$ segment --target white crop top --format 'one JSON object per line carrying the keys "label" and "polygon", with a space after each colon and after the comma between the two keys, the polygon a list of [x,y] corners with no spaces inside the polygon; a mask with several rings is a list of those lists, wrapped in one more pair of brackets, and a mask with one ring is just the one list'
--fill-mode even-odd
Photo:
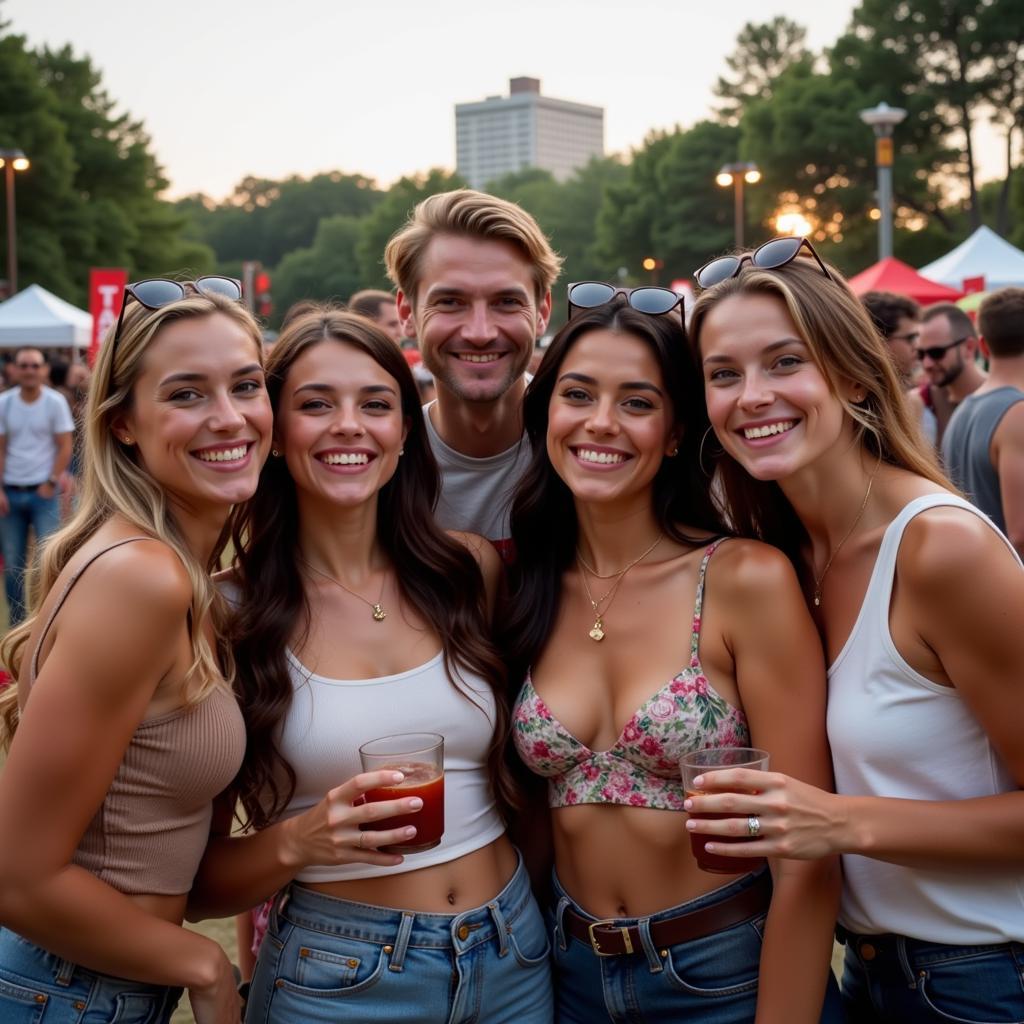
{"label": "white crop top", "polygon": [[301,882],[322,882],[375,877],[401,873],[451,861],[490,844],[505,832],[488,777],[486,761],[495,723],[495,700],[490,686],[482,679],[463,670],[458,691],[448,676],[441,652],[425,664],[395,675],[359,680],[337,680],[311,673],[289,650],[288,659],[294,699],[279,735],[280,750],[296,773],[296,789],[282,817],[290,817],[311,808],[332,789],[361,771],[358,747],[371,739],[396,733],[429,731],[444,735],[445,827],[441,843],[433,849],[409,856],[396,868],[362,864],[310,866],[295,876]]}
{"label": "white crop top", "polygon": [[[1018,786],[976,718],[955,688],[934,683],[911,668],[897,651],[889,630],[889,609],[899,544],[907,524],[922,511],[938,506],[960,507],[991,523],[983,514],[961,498],[946,493],[923,496],[909,503],[886,530],[860,612],[846,644],[830,668],[827,723],[838,793],[922,800],[947,801],[989,796],[1017,790]],[[1024,867],[906,867],[856,855],[844,855],[843,860],[844,885],[840,921],[850,931],[866,934],[892,932],[925,941],[958,945],[1024,941]]]}

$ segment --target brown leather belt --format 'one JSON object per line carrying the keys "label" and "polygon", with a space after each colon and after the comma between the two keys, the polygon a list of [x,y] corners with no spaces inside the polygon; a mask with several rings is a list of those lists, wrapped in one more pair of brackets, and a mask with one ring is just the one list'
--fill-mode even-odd
{"label": "brown leather belt", "polygon": [[[653,921],[650,925],[651,938],[657,947],[667,947],[702,937],[743,922],[767,910],[770,903],[772,888],[770,872],[765,871],[757,883],[721,902],[670,918]],[[563,926],[570,936],[590,946],[598,956],[614,956],[642,952],[639,928],[635,925],[625,926],[616,924],[614,919],[592,920],[582,917],[567,906],[562,917]]]}

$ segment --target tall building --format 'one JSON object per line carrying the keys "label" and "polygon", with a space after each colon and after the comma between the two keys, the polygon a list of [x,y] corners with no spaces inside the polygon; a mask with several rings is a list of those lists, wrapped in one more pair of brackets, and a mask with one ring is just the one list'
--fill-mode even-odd
{"label": "tall building", "polygon": [[490,96],[482,102],[456,104],[457,172],[474,188],[480,188],[502,175],[531,167],[549,170],[557,180],[564,180],[594,157],[604,155],[604,108],[541,96],[539,79],[520,77],[510,79],[510,96]]}

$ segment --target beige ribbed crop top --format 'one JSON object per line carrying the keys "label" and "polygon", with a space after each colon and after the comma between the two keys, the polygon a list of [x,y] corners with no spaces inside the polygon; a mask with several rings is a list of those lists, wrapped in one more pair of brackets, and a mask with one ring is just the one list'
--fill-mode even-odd
{"label": "beige ribbed crop top", "polygon": [[[198,704],[179,708],[140,722],[102,804],[86,830],[72,860],[124,894],[180,895],[189,892],[208,839],[214,797],[230,784],[241,763],[245,747],[245,728],[237,700],[226,688],[217,688]],[[94,554],[72,575],[50,613],[30,662],[26,688],[30,689],[36,675],[39,652],[52,623],[74,585],[90,564],[107,551],[133,541],[153,539],[139,536],[120,541]]]}

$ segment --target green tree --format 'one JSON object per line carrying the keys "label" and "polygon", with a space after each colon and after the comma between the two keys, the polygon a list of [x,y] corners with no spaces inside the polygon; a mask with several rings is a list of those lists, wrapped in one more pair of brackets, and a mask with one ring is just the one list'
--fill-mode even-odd
{"label": "green tree", "polygon": [[[77,246],[89,245],[88,223],[83,203],[73,188],[75,166],[72,150],[52,97],[40,80],[33,57],[23,37],[8,34],[0,37],[0,94],[5,98],[0,113],[0,146],[21,148],[33,162],[29,170],[16,175],[16,201],[19,286],[36,282],[73,301],[80,301],[84,290],[69,259]],[[3,224],[6,233],[6,203]]]}
{"label": "green tree", "polygon": [[657,279],[662,283],[687,276],[711,255],[731,247],[733,239],[733,194],[716,186],[715,177],[723,163],[737,159],[741,133],[734,127],[704,120],[689,130],[648,136],[644,147],[634,153],[625,182],[608,186],[598,220],[596,254],[606,267],[624,266],[626,280],[645,280],[645,273],[641,268],[643,259],[650,256],[664,263]]}
{"label": "green tree", "polygon": [[967,211],[972,229],[981,225],[981,213],[978,203],[973,137],[973,128],[977,111],[992,87],[994,37],[984,29],[993,5],[1000,8],[997,18],[1000,22],[1019,4],[1018,0],[862,0],[853,17],[854,32],[868,47],[897,54],[914,73],[917,91],[929,95],[948,135],[954,134],[963,140],[962,172],[968,189]]}
{"label": "green tree", "polygon": [[240,181],[230,196],[217,205],[203,196],[190,196],[178,202],[178,210],[190,219],[190,233],[210,244],[220,262],[256,260],[267,266],[276,266],[288,252],[313,246],[320,220],[336,216],[365,217],[383,197],[370,178],[333,171],[307,179],[296,175],[280,181],[249,176]]}
{"label": "green tree", "polygon": [[724,59],[730,74],[719,77],[713,91],[719,102],[717,110],[719,118],[731,125],[738,124],[743,111],[752,100],[770,100],[776,80],[792,65],[802,65],[809,69],[813,61],[813,56],[806,46],[806,28],[780,15],[765,23],[747,23],[738,35],[735,51]]}
{"label": "green tree", "polygon": [[320,220],[313,246],[294,250],[286,254],[272,275],[275,306],[275,322],[279,322],[290,306],[303,299],[344,302],[362,286],[356,251],[361,229],[361,220],[344,214]]}
{"label": "green tree", "polygon": [[367,217],[362,219],[356,251],[362,287],[391,288],[391,283],[384,272],[383,257],[384,249],[391,236],[403,225],[416,204],[430,195],[465,186],[465,182],[454,173],[435,168],[425,173],[403,177],[393,184],[386,194]]}

